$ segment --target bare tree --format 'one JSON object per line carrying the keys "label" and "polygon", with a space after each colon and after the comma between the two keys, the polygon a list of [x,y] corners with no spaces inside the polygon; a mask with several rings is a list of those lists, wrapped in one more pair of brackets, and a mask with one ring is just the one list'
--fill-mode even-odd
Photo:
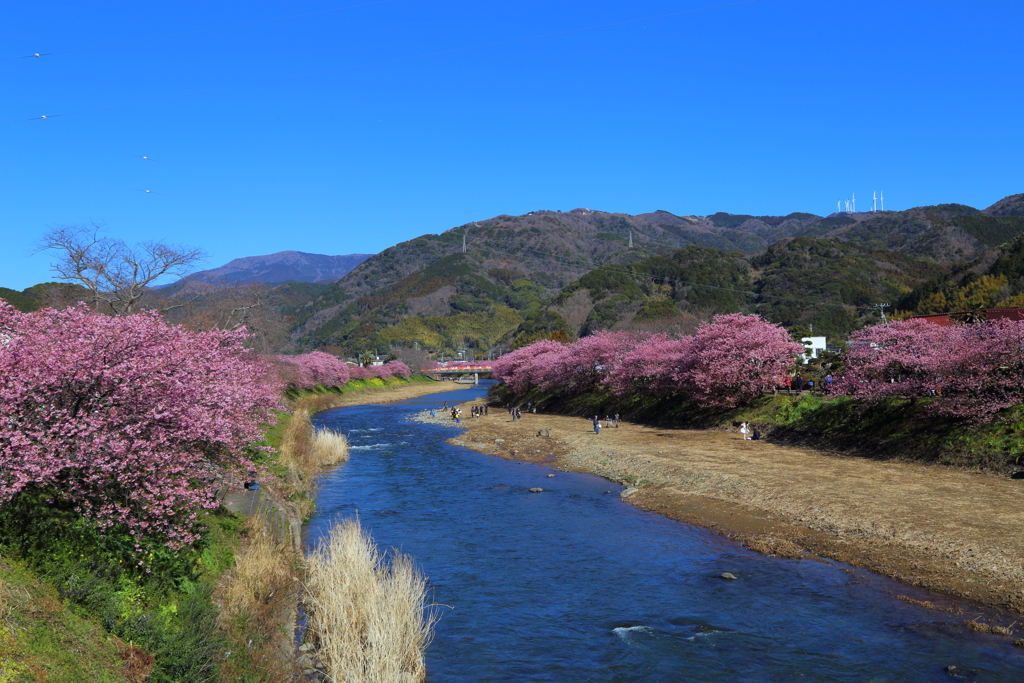
{"label": "bare tree", "polygon": [[50,267],[61,280],[80,284],[89,290],[95,306],[117,315],[131,314],[138,310],[149,286],[156,280],[165,275],[184,277],[192,271],[194,265],[205,256],[200,249],[173,246],[160,242],[145,242],[132,248],[122,241],[104,235],[101,226],[64,226],[52,229],[44,235],[39,245],[39,251],[57,251],[60,259]]}
{"label": "bare tree", "polygon": [[154,298],[166,298],[168,302],[183,301],[178,307],[168,306],[164,315],[170,322],[183,325],[197,331],[213,329],[233,330],[244,327],[249,334],[246,346],[265,354],[281,352],[288,344],[288,321],[280,310],[280,300],[276,298],[271,287],[262,283],[222,283],[215,281],[191,280],[177,291],[160,290]]}

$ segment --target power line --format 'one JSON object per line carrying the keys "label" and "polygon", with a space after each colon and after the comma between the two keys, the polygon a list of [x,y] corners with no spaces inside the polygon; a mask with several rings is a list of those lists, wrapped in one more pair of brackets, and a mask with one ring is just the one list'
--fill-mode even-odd
{"label": "power line", "polygon": [[391,3],[398,0],[377,0],[379,1],[320,11],[274,18],[226,26],[198,30],[189,32],[159,36],[71,49],[12,57],[0,58],[0,61],[7,61],[19,59],[30,59],[122,46],[173,38],[183,37],[224,30],[247,27],[280,21],[295,19],[378,5]]}
{"label": "power line", "polygon": [[6,121],[0,122],[0,125],[41,120],[126,107],[167,101],[181,98],[271,84],[362,69],[389,65],[489,48],[498,47],[604,29],[624,26],[642,22],[659,20],[762,2],[764,0],[744,0],[737,2],[642,18],[532,36],[405,57],[317,72],[230,86],[223,87],[113,105]]}

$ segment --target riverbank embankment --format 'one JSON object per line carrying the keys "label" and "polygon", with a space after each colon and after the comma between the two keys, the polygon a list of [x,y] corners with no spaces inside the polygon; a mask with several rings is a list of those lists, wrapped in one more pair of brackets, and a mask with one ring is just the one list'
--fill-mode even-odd
{"label": "riverbank embankment", "polygon": [[[560,469],[596,474],[625,485],[629,503],[676,520],[711,529],[764,553],[796,558],[828,558],[874,571],[914,586],[1024,613],[1024,481],[958,470],[938,465],[874,460],[760,441],[746,441],[736,432],[652,428],[628,422],[595,434],[589,419],[526,412],[514,423],[505,410],[492,406],[489,417],[468,419],[469,405],[464,405],[462,425],[468,430],[450,442],[501,457],[547,464]],[[420,419],[450,424],[450,420],[423,414]]]}
{"label": "riverbank embankment", "polygon": [[[315,429],[310,418],[320,412],[345,406],[386,404],[466,387],[457,383],[394,378],[350,382],[343,387],[320,387],[316,390],[293,390],[286,396],[289,410],[281,414],[276,425],[267,432],[267,444],[278,452],[270,468],[275,480],[266,487],[276,507],[287,519],[290,543],[280,544],[262,565],[265,553],[247,552],[239,557],[239,565],[249,565],[261,571],[251,573],[250,592],[266,595],[284,595],[289,609],[278,613],[276,635],[279,653],[294,663],[298,680],[321,680],[322,673],[339,680],[352,675],[352,670],[380,670],[373,657],[383,658],[403,673],[381,678],[420,681],[424,678],[423,653],[430,636],[431,620],[424,621],[423,606],[425,579],[415,572],[411,560],[392,561],[389,567],[401,566],[402,571],[394,575],[365,551],[368,547],[377,552],[370,539],[339,531],[337,543],[315,548],[308,558],[301,547],[302,525],[313,512],[318,477],[323,471],[348,459],[349,445],[343,433]],[[303,641],[296,650],[295,636],[298,627],[296,605],[304,604],[308,617]],[[282,572],[269,570],[291,566],[297,577],[290,586],[267,583]],[[389,625],[380,631],[380,623]],[[246,563],[251,554],[255,561]]]}

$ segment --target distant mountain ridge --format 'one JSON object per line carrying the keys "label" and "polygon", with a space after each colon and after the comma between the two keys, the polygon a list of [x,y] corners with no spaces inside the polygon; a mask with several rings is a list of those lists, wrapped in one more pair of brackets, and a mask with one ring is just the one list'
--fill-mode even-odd
{"label": "distant mountain ridge", "polygon": [[227,283],[277,283],[289,281],[308,282],[332,282],[344,276],[372,256],[372,254],[324,255],[290,250],[267,255],[245,257],[235,259],[220,267],[197,272],[189,276],[189,280],[213,281]]}
{"label": "distant mountain ridge", "polygon": [[[717,213],[706,216],[678,216],[664,210],[635,215],[579,208],[567,212],[540,210],[518,216],[502,215],[452,228],[439,234],[426,234],[386,249],[293,309],[292,341],[301,348],[328,345],[354,349],[420,344],[427,348],[489,348],[512,335],[538,332],[527,327],[563,328],[568,335],[584,334],[630,321],[673,317],[690,305],[711,310],[744,308],[749,302],[710,301],[696,295],[653,291],[634,297],[633,285],[612,293],[609,302],[588,294],[550,308],[556,297],[572,283],[597,268],[624,266],[689,248],[719,251],[719,256],[684,255],[687,275],[711,285],[718,269],[761,272],[741,289],[753,286],[759,291],[757,306],[787,324],[811,324],[837,333],[864,323],[864,306],[878,298],[893,299],[957,264],[972,260],[1024,232],[1021,195],[1014,195],[984,210],[960,204],[944,204],[887,212],[839,213],[824,217],[808,213],[768,216]],[[797,296],[815,303],[815,311],[780,304],[780,298]],[[813,273],[814,287],[799,285]]]}

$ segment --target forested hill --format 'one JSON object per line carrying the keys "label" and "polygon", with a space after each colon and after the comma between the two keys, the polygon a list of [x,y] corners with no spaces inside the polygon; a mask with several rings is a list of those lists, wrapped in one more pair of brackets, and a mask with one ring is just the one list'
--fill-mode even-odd
{"label": "forested hill", "polygon": [[848,242],[800,237],[781,240],[761,254],[750,258],[739,253],[692,247],[623,266],[604,266],[585,275],[567,288],[553,301],[549,311],[563,318],[568,332],[580,336],[601,329],[634,329],[652,331],[688,331],[700,321],[715,313],[756,312],[770,320],[789,326],[803,326],[828,335],[846,334],[872,317],[871,304],[895,300],[919,283],[947,272],[943,266],[882,249],[876,250]]}
{"label": "forested hill", "polygon": [[943,264],[953,264],[972,260],[988,250],[1013,239],[1024,231],[1024,194],[1005,198],[983,211],[961,204],[945,204],[913,208],[906,211],[848,214],[830,216],[795,233],[800,236],[826,237],[855,242],[876,249],[888,249],[912,256],[926,257]]}
{"label": "forested hill", "polygon": [[[391,284],[443,257],[461,252],[464,238],[470,260],[485,270],[504,267],[513,262],[524,273],[539,278],[537,284],[549,290],[558,289],[595,266],[610,262],[640,258],[661,251],[695,245],[751,253],[761,250],[779,238],[795,234],[821,218],[810,214],[794,214],[784,217],[735,216],[721,213],[708,217],[677,216],[665,211],[634,215],[578,209],[568,212],[538,211],[519,216],[505,215],[457,227],[437,235],[424,235],[390,248],[368,259],[336,284],[355,297]],[[627,250],[631,233],[635,249]]]}
{"label": "forested hill", "polygon": [[[703,217],[679,216],[663,211],[633,215],[578,209],[568,212],[537,211],[520,216],[500,216],[401,243],[372,257],[295,310],[292,341],[305,348],[331,344],[348,350],[419,343],[430,348],[485,348],[517,338],[560,332],[573,337],[599,328],[641,324],[654,329],[678,314],[692,315],[727,310],[757,310],[786,325],[805,324],[842,334],[864,322],[869,303],[894,302],[923,282],[931,280],[1024,232],[1020,196],[1013,196],[982,210],[960,204],[944,204],[894,212],[836,214],[826,217],[801,212],[782,217],[718,213]],[[700,282],[702,294],[683,287],[662,296],[634,282],[646,299],[634,297],[632,284],[605,299],[578,293],[587,287],[571,284],[597,268],[614,269],[688,248],[685,277],[673,276],[676,280]]]}
{"label": "forested hill", "polygon": [[[722,214],[709,217],[681,217],[662,211],[634,216],[578,209],[568,212],[537,211],[521,216],[501,216],[452,229],[438,235],[425,235],[392,247],[370,258],[298,311],[294,337],[301,345],[335,344],[347,347],[352,339],[378,336],[376,344],[403,343],[423,330],[392,330],[381,336],[377,334],[410,316],[444,317],[471,314],[478,320],[484,312],[494,313],[502,322],[488,321],[483,332],[475,323],[465,330],[471,346],[502,337],[516,318],[539,305],[541,299],[557,294],[568,284],[599,265],[631,262],[693,244],[752,253],[762,249],[781,235],[801,230],[821,218],[810,214],[760,218]],[[458,333],[438,332],[444,338]]]}

